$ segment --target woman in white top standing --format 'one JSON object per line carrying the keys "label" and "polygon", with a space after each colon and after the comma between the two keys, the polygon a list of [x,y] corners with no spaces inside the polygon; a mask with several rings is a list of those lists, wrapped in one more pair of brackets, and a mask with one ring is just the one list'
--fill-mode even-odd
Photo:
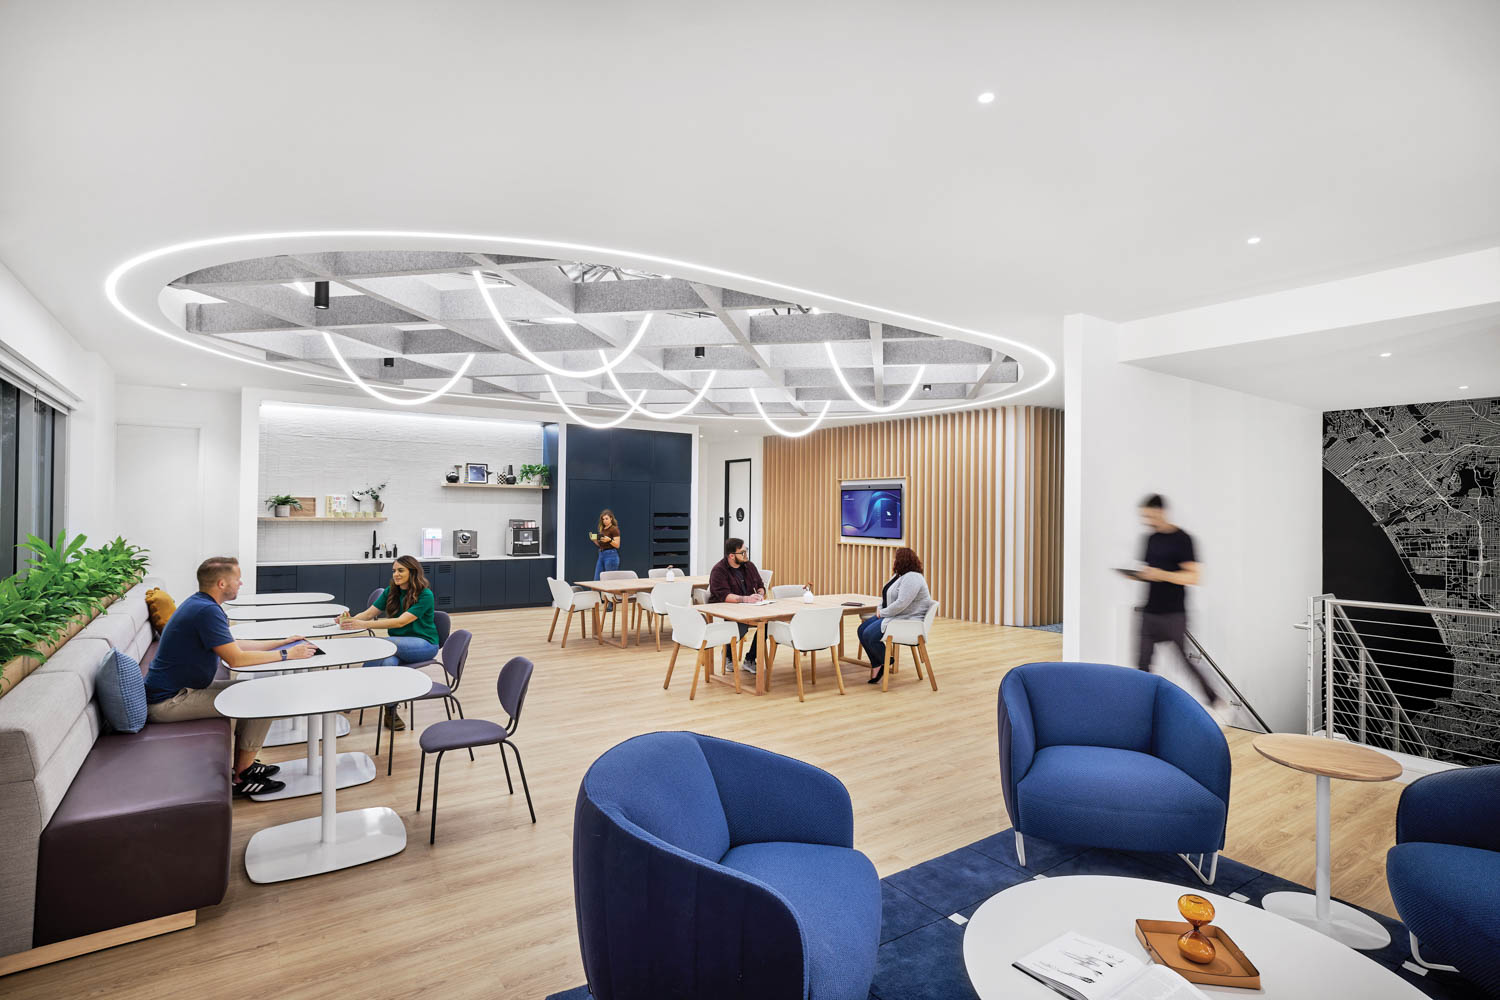
{"label": "woman in white top standing", "polygon": [[904,619],[920,619],[924,617],[933,601],[924,576],[922,563],[912,548],[902,547],[896,550],[892,578],[882,587],[882,598],[874,616],[861,623],[858,629],[858,637],[870,661],[871,673],[868,683],[878,683],[883,677],[885,658],[884,635],[888,621]]}

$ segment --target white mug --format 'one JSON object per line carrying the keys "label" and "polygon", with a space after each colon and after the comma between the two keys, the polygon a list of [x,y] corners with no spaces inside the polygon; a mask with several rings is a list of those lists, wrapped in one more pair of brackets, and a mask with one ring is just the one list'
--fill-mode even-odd
{"label": "white mug", "polygon": [[810,589],[804,589],[802,597],[802,601],[809,604],[814,602],[814,595]]}
{"label": "white mug", "polygon": [[669,566],[666,571],[664,578],[667,580],[673,580],[675,577],[675,570]]}

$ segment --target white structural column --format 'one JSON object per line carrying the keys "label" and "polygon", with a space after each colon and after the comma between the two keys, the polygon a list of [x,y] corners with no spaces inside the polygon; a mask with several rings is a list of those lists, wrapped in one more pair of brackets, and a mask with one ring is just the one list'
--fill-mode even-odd
{"label": "white structural column", "polygon": [[998,619],[1004,625],[1027,625],[1040,624],[1030,620],[1026,604],[1027,586],[1026,570],[1030,563],[1030,534],[1028,530],[1030,481],[1030,431],[1031,409],[1027,407],[1007,407],[1002,410],[1002,432],[998,434],[996,463],[1003,483],[1000,542],[996,549],[999,578],[1004,582],[999,595],[1000,605]]}

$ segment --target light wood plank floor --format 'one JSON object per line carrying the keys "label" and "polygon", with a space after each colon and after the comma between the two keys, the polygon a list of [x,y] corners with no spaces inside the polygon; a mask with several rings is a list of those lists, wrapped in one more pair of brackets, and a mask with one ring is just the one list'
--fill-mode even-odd
{"label": "light wood plank floor", "polygon": [[[825,767],[848,784],[855,808],[856,842],[884,876],[965,845],[1008,826],[998,780],[995,692],[1011,665],[1060,657],[1061,637],[1048,632],[939,620],[931,646],[941,691],[935,694],[905,665],[885,695],[863,683],[863,669],[846,668],[847,697],[840,697],[823,663],[818,683],[798,705],[788,654],[779,655],[773,693],[761,699],[716,682],[688,701],[691,666],[681,657],[669,692],[661,688],[668,653],[647,644],[626,651],[571,637],[567,651],[545,641],[550,611],[528,610],[454,616],[476,634],[461,692],[467,715],[500,718],[494,680],[507,657],[526,654],[538,665],[516,741],[524,755],[540,822],[530,824],[521,794],[507,796],[498,750],[445,760],[437,845],[427,845],[429,809],[414,813],[419,753],[412,732],[399,733],[394,775],[363,786],[339,792],[341,809],[388,804],[406,817],[410,843],[402,855],[362,867],[289,883],[255,886],[243,875],[243,848],[251,834],[265,826],[318,815],[317,797],[273,803],[236,803],[231,882],[223,904],[200,912],[197,927],[0,980],[0,992],[15,1000],[109,994],[113,1000],[177,995],[256,998],[352,996],[537,997],[583,983],[572,900],[571,825],[578,782],[589,763],[610,746],[642,731],[686,728],[753,744]],[[1234,773],[1227,855],[1307,885],[1313,876],[1314,779],[1259,758],[1245,733],[1230,731]],[[1337,895],[1391,914],[1383,871],[1400,786],[1338,782],[1334,794],[1334,890]],[[373,712],[340,743],[340,750],[373,749]],[[429,702],[418,710],[423,725],[442,717],[441,706]],[[299,748],[276,748],[263,754],[269,761],[296,757]]]}

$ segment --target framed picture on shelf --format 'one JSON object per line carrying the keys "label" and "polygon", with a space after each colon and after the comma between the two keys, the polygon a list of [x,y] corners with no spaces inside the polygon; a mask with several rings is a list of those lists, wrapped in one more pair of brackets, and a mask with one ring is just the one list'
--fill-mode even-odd
{"label": "framed picture on shelf", "polygon": [[483,463],[468,463],[466,466],[466,475],[465,482],[471,484],[484,484],[488,482],[489,476],[489,472],[487,464]]}

